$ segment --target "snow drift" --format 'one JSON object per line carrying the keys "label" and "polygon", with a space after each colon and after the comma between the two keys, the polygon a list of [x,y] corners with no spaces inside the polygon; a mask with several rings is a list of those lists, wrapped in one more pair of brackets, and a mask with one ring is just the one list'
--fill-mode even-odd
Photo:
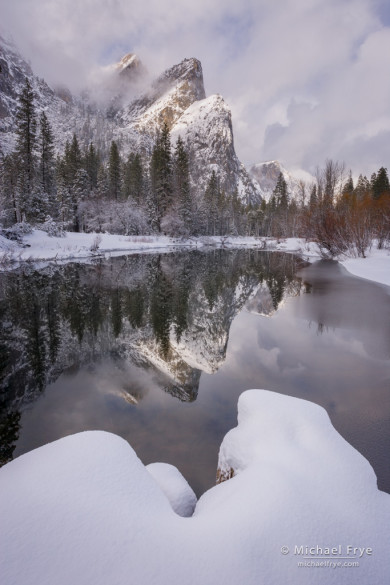
{"label": "snow drift", "polygon": [[[178,475],[169,470],[155,468],[156,481],[128,444],[117,436],[98,431],[81,433],[59,440],[20,457],[0,470],[1,575],[6,585],[83,584],[221,584],[271,585],[298,584],[357,584],[382,585],[389,580],[390,496],[377,490],[375,475],[369,463],[336,432],[324,410],[309,402],[262,390],[250,390],[240,396],[238,408],[238,427],[229,432],[222,443],[219,459],[220,472],[228,472],[233,478],[214,487],[199,499],[193,517],[183,518],[174,512],[171,503],[178,499],[183,502],[192,495]],[[300,562],[316,562],[310,549],[334,563],[358,562],[359,566],[298,566]],[[352,552],[354,546],[363,549],[363,554]],[[329,558],[328,548],[338,549]],[[165,494],[159,487],[166,484]]]}

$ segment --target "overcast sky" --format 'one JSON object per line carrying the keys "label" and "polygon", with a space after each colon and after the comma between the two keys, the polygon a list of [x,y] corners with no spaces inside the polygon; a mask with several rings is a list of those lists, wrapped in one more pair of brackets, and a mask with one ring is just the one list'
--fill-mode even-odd
{"label": "overcast sky", "polygon": [[241,160],[247,164],[277,158],[290,170],[303,169],[310,172],[327,158],[343,159],[356,175],[360,172],[369,174],[383,164],[390,169],[390,0],[70,0],[0,0],[1,28],[11,35],[23,54],[29,58],[36,72],[52,83],[64,82],[72,89],[80,87],[97,66],[116,61],[126,52],[136,52],[152,73],[157,73],[187,57],[198,57],[202,63],[207,95],[221,93],[232,110],[236,149]]}

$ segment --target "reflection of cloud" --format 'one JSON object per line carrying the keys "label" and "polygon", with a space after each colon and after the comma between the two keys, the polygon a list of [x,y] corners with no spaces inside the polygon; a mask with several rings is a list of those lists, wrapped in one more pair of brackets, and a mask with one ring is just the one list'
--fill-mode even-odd
{"label": "reflection of cloud", "polygon": [[249,163],[276,157],[289,167],[311,171],[327,157],[343,158],[357,172],[369,173],[390,158],[390,143],[380,137],[390,129],[381,123],[388,114],[390,95],[390,77],[382,72],[389,70],[390,56],[389,11],[384,2],[371,2],[367,0],[285,0],[282,4],[261,0],[223,0],[188,2],[177,0],[147,0],[139,4],[128,0],[90,0],[83,2],[72,0],[20,0],[12,3],[1,0],[2,26],[11,32],[25,54],[37,69],[38,74],[47,76],[50,80],[80,87],[95,66],[118,60],[125,52],[136,51],[154,74],[188,56],[198,57],[203,62],[207,93],[223,93],[233,110],[238,154]]}
{"label": "reflection of cloud", "polygon": [[278,362],[278,358],[281,352],[279,348],[275,347],[269,350],[261,348],[258,351],[258,357],[261,364],[265,367],[271,369],[280,369]]}
{"label": "reflection of cloud", "polygon": [[269,350],[260,347],[260,348],[257,352],[257,356],[262,367],[279,372],[279,375],[286,376],[293,376],[302,373],[305,369],[301,362],[297,362],[296,365],[287,365],[283,364],[283,355],[281,349],[277,347],[275,347]]}

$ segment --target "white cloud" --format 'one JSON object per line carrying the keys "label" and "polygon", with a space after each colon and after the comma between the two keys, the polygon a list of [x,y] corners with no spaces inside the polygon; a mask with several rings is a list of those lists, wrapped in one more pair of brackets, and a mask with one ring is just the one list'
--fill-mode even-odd
{"label": "white cloud", "polygon": [[38,73],[53,82],[63,81],[72,87],[80,87],[97,64],[105,64],[120,57],[124,52],[136,51],[152,73],[157,73],[185,57],[196,56],[202,61],[207,94],[221,93],[232,108],[236,146],[239,156],[247,163],[276,157],[287,166],[311,171],[327,157],[341,158],[356,172],[368,173],[382,165],[390,165],[390,147],[388,123],[390,96],[390,30],[381,21],[387,13],[382,4],[368,0],[285,0],[273,3],[263,0],[201,0],[197,2],[178,0],[82,0],[21,0],[11,3],[7,0],[0,0],[3,27],[12,33],[22,52],[30,58]]}

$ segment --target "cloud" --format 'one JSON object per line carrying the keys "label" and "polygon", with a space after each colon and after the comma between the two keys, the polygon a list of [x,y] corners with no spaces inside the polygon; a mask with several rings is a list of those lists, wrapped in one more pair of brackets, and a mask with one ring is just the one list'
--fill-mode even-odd
{"label": "cloud", "polygon": [[343,159],[356,172],[370,173],[382,165],[390,165],[390,143],[383,138],[389,131],[390,78],[387,74],[390,63],[390,13],[384,0],[285,0],[273,3],[263,0],[200,0],[193,2],[178,0],[82,0],[22,0],[12,3],[0,0],[3,27],[12,33],[23,54],[28,56],[37,72],[53,83],[61,81],[76,89],[82,87],[96,67],[117,60],[126,52],[136,51],[153,75],[186,57],[195,56],[202,61],[207,94],[221,93],[232,108],[236,147],[239,156],[248,164],[276,157],[290,168],[300,168],[310,172],[328,157]]}

